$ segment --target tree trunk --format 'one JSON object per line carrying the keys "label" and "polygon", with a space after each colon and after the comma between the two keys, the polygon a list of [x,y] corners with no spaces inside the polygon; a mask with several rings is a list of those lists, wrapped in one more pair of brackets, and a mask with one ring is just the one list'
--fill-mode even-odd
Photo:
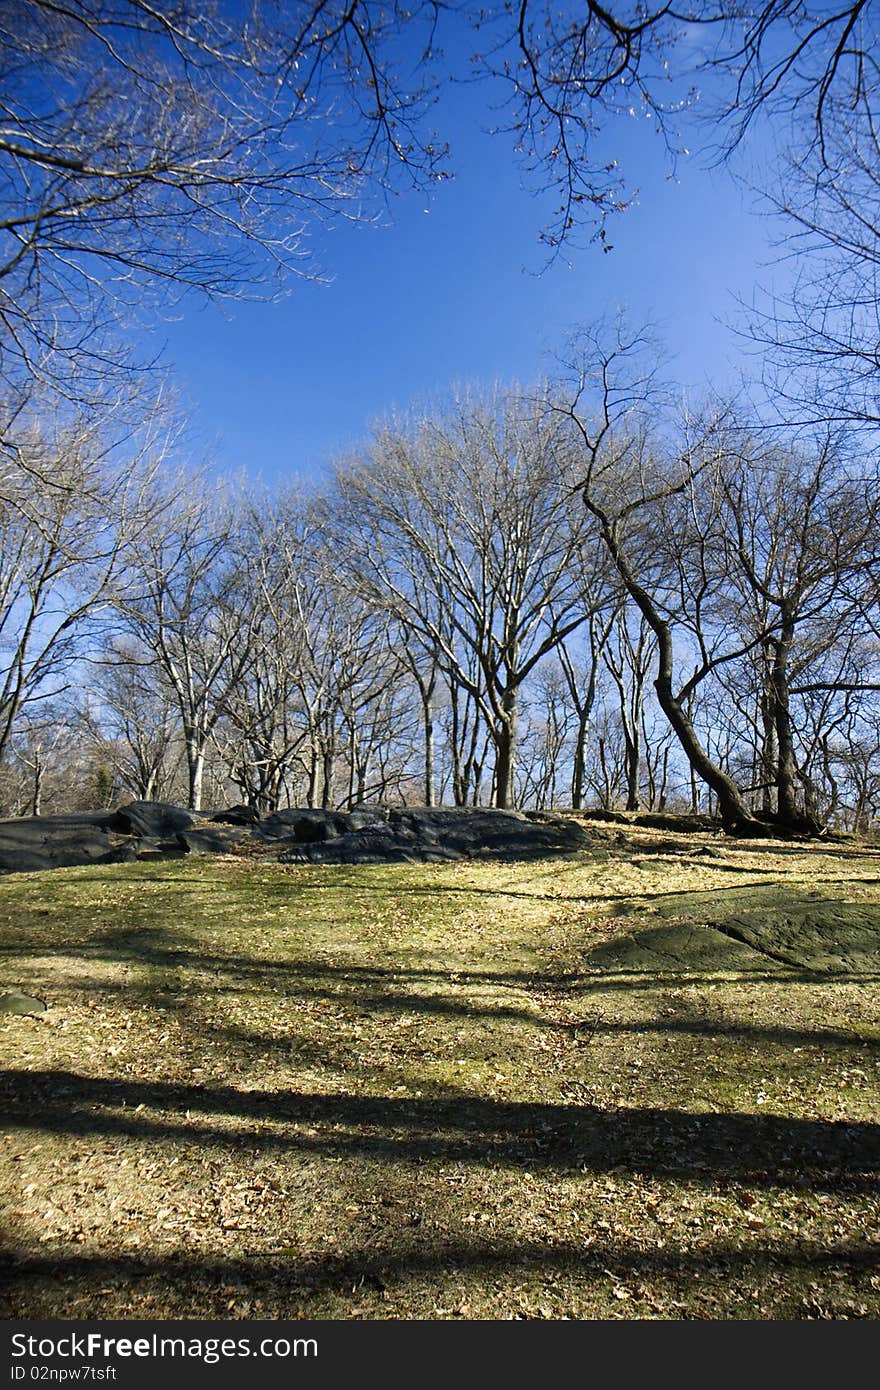
{"label": "tree trunk", "polygon": [[332,792],[335,769],[335,741],[328,741],[324,746],[322,757],[322,781],[321,808],[325,810],[332,809]]}
{"label": "tree trunk", "polygon": [[840,791],[839,784],[833,773],[832,756],[830,745],[830,737],[826,734],[819,740],[822,751],[824,774],[829,786],[830,792],[829,804],[826,814],[826,821],[831,822],[837,813],[840,800]]}
{"label": "tree trunk", "polygon": [[586,791],[586,750],[596,692],[599,662],[603,643],[607,638],[607,628],[601,636],[597,630],[595,614],[589,622],[591,658],[586,692],[579,698],[575,669],[569,659],[563,642],[559,652],[563,670],[578,720],[571,779],[571,797],[573,809],[583,809]]}
{"label": "tree trunk", "polygon": [[639,731],[637,727],[631,726],[625,734],[625,759],[627,791],[626,811],[637,812],[640,808],[640,766],[641,762],[640,751]]}
{"label": "tree trunk", "polygon": [[433,807],[435,803],[434,780],[434,739],[433,706],[430,694],[423,698],[424,734],[424,765],[425,787],[425,807]]}
{"label": "tree trunk", "polygon": [[668,744],[664,747],[662,761],[662,771],[659,794],[657,805],[657,809],[661,812],[666,810],[668,772],[669,748]]}
{"label": "tree trunk", "polygon": [[356,792],[357,804],[364,802],[366,795],[367,779],[369,768],[368,761],[362,761],[358,763],[357,776],[357,787]]}
{"label": "tree trunk", "polygon": [[583,809],[585,796],[586,758],[586,747],[590,724],[590,710],[584,710],[579,716],[573,763],[571,790],[572,807],[577,810]]}
{"label": "tree trunk", "polygon": [[781,824],[792,825],[798,820],[798,810],[796,797],[796,765],[790,715],[788,681],[788,659],[795,628],[788,608],[783,604],[781,611],[780,633],[773,646],[772,684],[774,721],[776,733],[777,755],[777,814]]}
{"label": "tree trunk", "polygon": [[613,791],[612,780],[608,770],[606,752],[606,740],[600,736],[598,740],[598,751],[602,782],[599,791],[601,809],[607,811],[612,809]]}
{"label": "tree trunk", "polygon": [[190,735],[186,742],[188,777],[188,809],[195,811],[201,810],[201,805],[205,758],[204,747]]}
{"label": "tree trunk", "polygon": [[349,770],[347,804],[349,811],[355,803],[356,792],[355,791],[357,754],[357,739],[354,724],[352,721],[349,740]]}
{"label": "tree trunk", "polygon": [[[471,805],[480,806],[483,770],[483,761],[477,761],[475,755],[468,760],[467,779],[472,780],[472,786]],[[465,787],[467,793],[467,780],[466,779]],[[467,804],[466,800],[463,804]]]}
{"label": "tree trunk", "polygon": [[453,802],[456,807],[461,807],[467,805],[467,786],[463,771],[460,732],[459,692],[457,684],[453,681],[451,685],[451,735],[453,766],[452,774]]}
{"label": "tree trunk", "polygon": [[504,692],[502,700],[503,716],[497,723],[493,732],[496,753],[495,772],[495,806],[500,809],[510,809],[514,803],[515,795],[514,777],[515,771],[517,720],[516,690],[509,690]]}
{"label": "tree trunk", "polygon": [[318,755],[317,744],[313,736],[310,751],[308,777],[307,800],[308,808],[313,809],[316,805],[318,778]]}
{"label": "tree trunk", "polygon": [[777,778],[777,750],[774,702],[772,690],[768,689],[762,693],[761,704],[762,742],[759,775],[761,785],[761,812],[768,816],[773,815],[773,787]]}
{"label": "tree trunk", "polygon": [[788,675],[788,661],[795,630],[793,615],[788,604],[783,602],[780,609],[781,620],[779,636],[774,645],[774,657],[771,676],[777,751],[777,805],[776,820],[781,829],[797,833],[818,834],[822,827],[817,818],[806,808],[801,814],[797,800],[797,787],[798,773],[790,711]]}

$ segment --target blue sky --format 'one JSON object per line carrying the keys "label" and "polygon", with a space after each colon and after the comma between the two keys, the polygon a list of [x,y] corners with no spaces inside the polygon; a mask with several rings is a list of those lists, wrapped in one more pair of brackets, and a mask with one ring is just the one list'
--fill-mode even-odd
{"label": "blue sky", "polygon": [[234,303],[223,308],[188,303],[158,328],[197,443],[223,471],[245,469],[268,481],[319,473],[327,458],[362,439],[372,419],[461,385],[532,381],[552,368],[551,356],[575,326],[624,307],[634,323],[653,321],[669,347],[669,373],[697,396],[710,382],[724,390],[736,386],[741,372],[756,370],[743,344],[724,323],[737,316],[736,297],[751,298],[755,285],[771,279],[773,227],[726,170],[712,171],[698,155],[681,160],[673,180],[661,145],[641,121],[624,121],[614,127],[609,146],[640,190],[638,205],[614,219],[607,230],[612,252],[589,244],[543,269],[546,254],[538,243],[543,205],[522,187],[509,135],[486,135],[482,88],[463,87],[447,90],[437,120],[451,142],[455,178],[427,197],[414,192],[397,198],[381,226],[339,226],[322,234],[316,250],[330,284],[297,282],[281,303]]}

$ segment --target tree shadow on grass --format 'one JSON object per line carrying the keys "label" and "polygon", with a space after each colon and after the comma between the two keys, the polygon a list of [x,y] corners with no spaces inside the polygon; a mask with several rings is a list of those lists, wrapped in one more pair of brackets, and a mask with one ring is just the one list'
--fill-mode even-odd
{"label": "tree shadow on grass", "polygon": [[[189,948],[181,949],[179,932],[166,927],[104,932],[70,953],[82,958],[150,967],[146,980],[118,982],[77,977],[74,993],[89,992],[189,1014],[195,998],[265,995],[275,1007],[287,1007],[295,1012],[299,1000],[320,1001],[366,1016],[378,1015],[465,1018],[513,1024],[564,1034],[578,1033],[679,1032],[712,1039],[733,1038],[755,1043],[823,1047],[880,1046],[880,1030],[876,1039],[845,1029],[769,1027],[708,1017],[641,1019],[634,1023],[613,1023],[594,1013],[576,1022],[552,1017],[534,994],[551,993],[559,1003],[582,1007],[592,996],[611,990],[653,992],[681,984],[684,975],[691,986],[710,985],[735,968],[736,982],[823,984],[829,975],[786,966],[770,971],[727,964],[715,971],[694,969],[695,961],[664,969],[661,954],[652,955],[652,968],[625,969],[617,960],[622,940],[599,946],[586,954],[586,971],[446,970],[434,967],[337,964],[298,956],[280,960],[207,952],[195,940]],[[280,1042],[268,1031],[229,1028],[198,1015],[196,1026],[232,1041],[269,1050]],[[525,995],[524,1006],[469,997],[464,991],[484,988]],[[833,981],[866,983],[879,977],[863,973],[835,972]],[[290,1051],[290,1038],[284,1038],[284,1049]]]}
{"label": "tree shadow on grass", "polygon": [[[717,944],[723,948],[723,957],[715,967],[697,955],[677,961],[669,954],[664,961],[662,932],[670,936],[673,931],[698,940],[701,933],[719,931],[712,924],[686,923],[681,926],[664,925],[648,927],[593,946],[582,953],[584,970],[525,970],[491,971],[437,967],[360,965],[354,959],[337,966],[315,957],[292,956],[279,959],[205,950],[204,943],[194,938],[182,947],[179,929],[148,927],[96,933],[81,945],[59,948],[59,953],[108,962],[147,966],[166,972],[190,968],[229,977],[247,987],[297,988],[305,981],[337,982],[354,986],[388,983],[429,982],[533,988],[614,988],[616,976],[645,984],[646,969],[631,969],[619,958],[621,946],[635,941],[647,943],[652,957],[650,975],[657,982],[679,981],[684,970],[697,982],[733,972],[739,978],[755,981],[821,983],[830,979],[829,972],[780,961],[778,970],[760,966],[761,950],[726,936]],[[851,979],[859,982],[880,979],[880,975],[859,971],[834,971],[833,980]],[[398,1002],[389,990],[390,1003]]]}
{"label": "tree shadow on grass", "polygon": [[[347,1008],[352,1019],[379,1016],[432,1016],[480,1018],[487,1023],[522,1022],[542,1032],[555,1033],[585,1046],[606,1036],[682,1035],[701,1039],[709,1046],[744,1043],[754,1046],[809,1049],[818,1052],[841,1050],[851,1059],[854,1052],[873,1053],[880,1050],[880,1025],[873,1035],[848,1028],[764,1026],[745,1021],[694,1014],[619,1020],[605,1019],[599,1006],[574,1020],[562,1020],[508,1008],[475,1007],[452,996],[430,996],[402,991],[341,990],[333,971],[329,971],[326,989],[297,987],[274,1000],[278,1008],[288,1008],[294,1021],[301,997]],[[150,988],[150,1006],[192,1021],[194,1031],[201,1039],[228,1044],[236,1058],[279,1056],[293,1058],[298,1066],[336,1064],[357,1068],[359,1039],[356,1035],[349,1042],[343,1030],[331,1045],[287,1029],[280,1034],[267,1027],[248,1027],[193,1010],[194,998],[203,998],[203,992],[191,986],[158,985]],[[68,991],[51,988],[51,1008],[64,1011],[66,993],[75,1001],[86,991],[108,1002],[131,1003],[133,985],[80,979]],[[570,1001],[590,998],[590,989],[582,985],[581,977],[545,976],[541,986]],[[647,981],[642,973],[616,980],[613,987],[644,990],[681,983],[680,974]],[[250,989],[217,983],[205,991],[213,998],[252,994]],[[515,977],[469,975],[462,983],[512,984]],[[711,975],[701,980],[689,977],[689,984],[714,984]],[[432,972],[415,972],[416,977],[444,978]],[[752,979],[778,981],[779,977],[754,975]],[[816,976],[795,977],[815,984]]]}
{"label": "tree shadow on grass", "polygon": [[[830,1247],[813,1241],[735,1244],[720,1239],[699,1250],[671,1246],[654,1251],[613,1239],[582,1243],[476,1238],[416,1239],[406,1231],[385,1235],[378,1243],[339,1253],[193,1257],[177,1252],[171,1255],[105,1255],[79,1251],[37,1257],[10,1252],[1,1284],[13,1309],[18,1298],[72,1299],[100,1291],[101,1300],[116,1293],[134,1294],[141,1304],[149,1296],[180,1298],[189,1309],[211,1308],[219,1318],[227,1316],[229,1292],[268,1299],[381,1293],[390,1287],[405,1295],[408,1283],[448,1286],[449,1278],[476,1277],[485,1289],[498,1279],[568,1278],[599,1293],[611,1283],[651,1281],[694,1302],[702,1287],[721,1284],[725,1292],[739,1279],[751,1285],[784,1276],[789,1284],[774,1297],[797,1298],[797,1284],[839,1273],[858,1279],[876,1268],[879,1250],[867,1240],[853,1239]],[[767,1303],[775,1296],[767,1289]]]}
{"label": "tree shadow on grass", "polygon": [[435,1099],[314,1093],[100,1078],[59,1071],[0,1071],[0,1090],[8,1125],[35,1132],[107,1136],[229,1149],[257,1147],[266,1152],[417,1163],[435,1160],[560,1172],[628,1171],[634,1174],[675,1177],[705,1184],[723,1180],[796,1190],[875,1192],[880,1164],[880,1124],[810,1120],[766,1114],[689,1112],[656,1108],[601,1110],[586,1105],[509,1102],[469,1095]]}

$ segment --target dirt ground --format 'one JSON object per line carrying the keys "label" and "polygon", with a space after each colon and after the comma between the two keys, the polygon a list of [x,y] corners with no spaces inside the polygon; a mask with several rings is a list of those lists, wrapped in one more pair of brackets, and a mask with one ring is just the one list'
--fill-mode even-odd
{"label": "dirt ground", "polygon": [[41,1015],[0,1015],[4,1269],[1,1310],[6,1317],[725,1319],[875,1318],[880,1314],[878,1065],[880,1052],[880,850],[850,844],[784,845],[596,826],[594,849],[541,863],[304,867],[222,856],[7,876],[0,883],[1,984],[47,1001]]}

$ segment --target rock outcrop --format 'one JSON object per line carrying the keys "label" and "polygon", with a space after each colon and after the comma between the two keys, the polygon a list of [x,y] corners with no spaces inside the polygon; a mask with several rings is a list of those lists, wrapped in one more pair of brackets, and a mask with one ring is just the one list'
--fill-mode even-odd
{"label": "rock outcrop", "polygon": [[574,851],[590,843],[587,833],[572,820],[550,814],[469,808],[458,809],[359,807],[347,812],[306,808],[283,809],[260,820],[242,806],[199,819],[182,808],[164,803],[139,801],[122,806],[118,810],[0,821],[0,873],[36,871],[59,867],[178,857],[188,854],[229,853],[251,844],[257,852],[273,854],[283,863],[350,864],[451,861],[464,858],[527,859]]}
{"label": "rock outcrop", "polygon": [[153,801],[134,801],[123,806],[114,814],[126,824],[128,833],[154,838],[160,838],[178,834],[192,828],[195,823],[195,819],[192,813],[172,804]]}
{"label": "rock outcrop", "polygon": [[[422,808],[389,809],[383,818],[374,815],[372,822],[355,824],[349,829],[335,828],[335,833],[298,842],[281,855],[282,862],[301,862],[347,864],[390,862],[439,862],[465,858],[521,860],[574,851],[590,843],[585,830],[570,819],[547,814],[473,808],[444,809]],[[349,819],[354,820],[364,813],[352,812]]]}
{"label": "rock outcrop", "polygon": [[32,817],[0,822],[0,872],[26,872],[96,863],[110,863],[117,857],[117,843],[112,831],[119,833],[122,824],[112,812],[62,816]]}

